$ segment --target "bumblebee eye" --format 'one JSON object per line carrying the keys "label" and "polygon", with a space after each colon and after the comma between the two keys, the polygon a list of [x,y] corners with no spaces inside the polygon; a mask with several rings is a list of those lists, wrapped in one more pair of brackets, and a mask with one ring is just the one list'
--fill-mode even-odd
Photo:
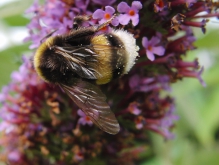
{"label": "bumblebee eye", "polygon": [[91,15],[79,15],[75,17],[74,16],[73,24],[73,28],[71,29],[77,30],[78,28],[83,26],[83,22],[84,23],[90,20],[92,17]]}
{"label": "bumblebee eye", "polygon": [[77,30],[79,26],[78,27],[78,23],[74,22],[73,25],[73,29]]}

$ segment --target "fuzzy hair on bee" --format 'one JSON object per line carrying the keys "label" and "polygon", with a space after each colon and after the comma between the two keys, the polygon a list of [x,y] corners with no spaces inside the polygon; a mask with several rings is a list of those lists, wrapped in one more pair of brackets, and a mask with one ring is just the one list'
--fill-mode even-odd
{"label": "fuzzy hair on bee", "polygon": [[138,47],[134,38],[133,35],[126,31],[120,29],[100,34],[98,33],[101,29],[109,24],[113,18],[98,26],[81,27],[83,22],[88,20],[88,17],[84,18],[83,16],[77,16],[74,20],[74,28],[67,34],[48,37],[39,47],[36,51],[34,58],[34,67],[39,76],[46,82],[59,85],[66,93],[77,105],[99,128],[108,133],[112,134],[116,134],[119,132],[120,128],[118,121],[106,101],[106,97],[99,88],[98,85],[109,83],[112,80],[128,73],[133,66],[138,55]]}

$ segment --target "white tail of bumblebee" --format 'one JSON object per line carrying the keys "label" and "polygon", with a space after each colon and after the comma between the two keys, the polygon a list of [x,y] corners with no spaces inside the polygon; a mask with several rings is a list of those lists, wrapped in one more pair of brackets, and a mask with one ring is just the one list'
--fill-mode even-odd
{"label": "white tail of bumblebee", "polygon": [[132,36],[134,35],[130,33],[121,29],[119,30],[115,30],[111,32],[119,38],[120,38],[120,40],[124,43],[124,47],[126,52],[127,58],[127,63],[124,69],[124,73],[122,74],[127,74],[133,66],[135,63],[136,57],[137,59],[139,47],[136,44],[136,39]]}

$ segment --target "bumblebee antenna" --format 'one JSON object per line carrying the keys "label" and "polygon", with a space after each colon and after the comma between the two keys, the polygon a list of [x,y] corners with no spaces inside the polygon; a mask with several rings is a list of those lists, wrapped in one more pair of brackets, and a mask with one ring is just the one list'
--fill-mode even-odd
{"label": "bumblebee antenna", "polygon": [[53,31],[48,34],[40,40],[41,45],[43,41],[43,40],[48,38],[57,31],[59,30],[57,29]]}

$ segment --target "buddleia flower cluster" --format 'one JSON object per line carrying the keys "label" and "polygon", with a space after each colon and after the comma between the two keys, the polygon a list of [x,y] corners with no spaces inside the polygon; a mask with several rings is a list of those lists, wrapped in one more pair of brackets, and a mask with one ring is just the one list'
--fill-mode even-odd
{"label": "buddleia flower cluster", "polygon": [[[59,35],[67,33],[72,29],[74,16],[86,15],[91,18],[82,26],[97,26],[114,17],[109,26],[102,29],[102,33],[115,29],[123,29],[134,35],[139,49],[139,56],[130,73],[105,85],[99,86],[105,95],[110,106],[120,124],[121,129],[118,134],[112,135],[105,133],[92,123],[91,119],[85,115],[61,89],[45,82],[39,78],[34,69],[32,61],[33,57],[23,56],[23,62],[18,71],[14,71],[11,76],[11,81],[7,86],[3,87],[0,96],[1,107],[0,112],[1,121],[0,126],[1,136],[0,141],[1,149],[0,160],[11,165],[36,165],[97,164],[109,164],[130,165],[146,161],[151,155],[145,153],[152,153],[150,147],[150,134],[151,130],[167,139],[175,138],[172,129],[179,117],[175,114],[174,98],[168,95],[164,96],[162,91],[170,92],[171,84],[186,78],[197,78],[204,87],[205,84],[201,77],[204,68],[199,66],[198,59],[191,61],[184,61],[187,52],[196,49],[194,45],[196,38],[193,32],[193,27],[199,28],[204,34],[206,30],[205,26],[209,17],[219,17],[217,10],[219,3],[208,0],[142,0],[138,1],[102,0],[46,0],[41,4],[36,0],[26,13],[31,19],[28,25],[29,35],[25,40],[31,42],[30,49],[34,52],[41,42],[48,34]],[[179,32],[184,35],[177,35]]]}

